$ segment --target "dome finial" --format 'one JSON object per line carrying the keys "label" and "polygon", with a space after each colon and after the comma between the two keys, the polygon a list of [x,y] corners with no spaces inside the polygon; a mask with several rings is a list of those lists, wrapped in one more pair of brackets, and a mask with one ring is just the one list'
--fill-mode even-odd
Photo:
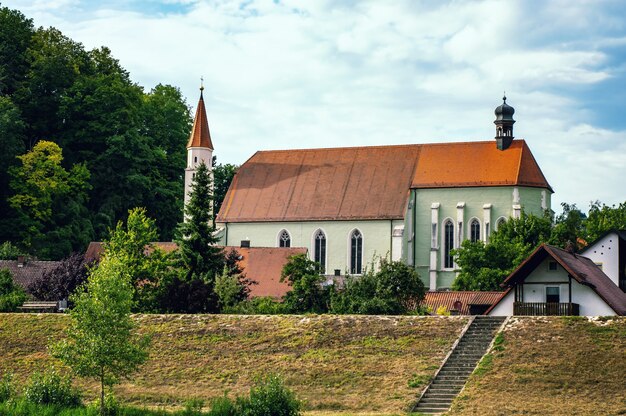
{"label": "dome finial", "polygon": [[506,102],[506,91],[504,91],[503,94],[503,101]]}
{"label": "dome finial", "polygon": [[202,92],[204,90],[203,79],[203,78],[202,75],[200,79],[201,81],[200,91]]}

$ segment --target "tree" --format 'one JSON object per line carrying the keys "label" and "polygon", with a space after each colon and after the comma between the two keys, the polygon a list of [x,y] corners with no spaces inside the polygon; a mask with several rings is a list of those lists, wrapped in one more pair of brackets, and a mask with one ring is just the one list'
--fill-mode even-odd
{"label": "tree", "polygon": [[290,257],[284,266],[281,275],[281,282],[287,281],[292,289],[283,296],[283,304],[287,312],[292,313],[303,313],[307,312],[318,313],[324,313],[328,311],[330,289],[323,286],[324,280],[324,276],[319,273],[319,267],[317,263],[308,259],[305,254],[299,254]]}
{"label": "tree", "polygon": [[0,95],[9,96],[13,94],[23,80],[25,76],[28,66],[26,56],[26,52],[30,44],[34,31],[32,19],[27,19],[21,12],[4,7],[0,7]]}
{"label": "tree", "polygon": [[22,223],[20,235],[25,246],[40,256],[46,258],[61,258],[73,250],[82,250],[91,239],[92,233],[90,222],[83,218],[87,216],[84,205],[87,197],[89,172],[83,164],[74,165],[68,172],[61,164],[63,158],[61,148],[52,141],[39,141],[31,151],[18,157],[23,164],[10,170],[12,178],[11,186],[16,193],[9,199],[10,205],[18,211]]}
{"label": "tree", "polygon": [[100,386],[100,414],[105,415],[105,388],[118,383],[121,378],[127,378],[145,362],[148,356],[147,350],[150,339],[146,336],[139,336],[136,331],[136,324],[130,316],[133,305],[133,288],[128,271],[122,261],[114,256],[109,257],[105,255],[97,267],[91,271],[86,286],[70,298],[76,306],[70,311],[70,321],[66,339],[52,346],[53,355],[61,360],[79,376],[98,379]]}
{"label": "tree", "polygon": [[158,310],[158,296],[166,276],[170,271],[170,263],[168,255],[161,250],[153,242],[160,240],[154,219],[148,217],[145,208],[135,208],[130,210],[125,224],[120,220],[115,229],[111,231],[109,239],[104,242],[104,256],[117,258],[123,263],[130,277],[135,291],[134,304],[138,311],[148,312]]}
{"label": "tree", "polygon": [[607,231],[614,229],[626,229],[626,201],[617,205],[608,206],[597,201],[596,201],[591,204],[589,211],[587,220],[585,222],[585,234],[583,238],[589,243],[593,242]]}
{"label": "tree", "polygon": [[552,223],[550,216],[546,214],[542,217],[522,212],[519,219],[511,218],[502,224],[490,237],[490,241],[486,244],[480,241],[474,242],[465,240],[459,249],[453,250],[456,262],[461,270],[452,285],[454,290],[501,290],[500,284],[534,249],[542,243],[548,241],[551,235]]}
{"label": "tree", "polygon": [[582,241],[586,216],[579,210],[575,204],[562,203],[561,205],[563,212],[556,217],[550,236],[549,243],[562,248],[571,248],[577,251],[582,247]]}
{"label": "tree", "polygon": [[393,262],[383,258],[380,262],[379,270],[375,271],[373,265],[360,276],[347,276],[342,289],[337,291],[332,295],[331,306],[331,312],[335,313],[352,314],[404,314],[417,306],[423,298],[425,291],[424,284],[415,270],[411,267],[399,261]]}
{"label": "tree", "polygon": [[[185,220],[179,224],[177,231],[177,241],[178,247],[177,256],[178,264],[184,271],[185,275],[172,283],[184,294],[190,291],[182,289],[189,285],[201,286],[200,282],[205,285],[208,296],[200,311],[208,312],[217,311],[218,307],[214,292],[215,277],[222,272],[225,264],[223,249],[215,245],[218,240],[215,234],[215,229],[212,219],[212,205],[213,199],[211,189],[211,181],[210,174],[206,165],[202,162],[197,169],[191,185],[190,197],[185,210]],[[182,302],[171,300],[182,306]]]}
{"label": "tree", "polygon": [[[19,110],[10,99],[10,98],[0,95],[0,149],[3,149],[0,153],[0,240],[17,239],[16,230],[14,225],[17,221],[17,214],[9,205],[7,200],[10,195],[10,179],[9,170],[17,165],[19,161],[16,157],[24,152],[24,136],[25,124],[19,115]],[[1,16],[4,9],[0,9]],[[3,29],[0,24],[0,33]]]}
{"label": "tree", "polygon": [[155,220],[163,239],[172,240],[178,220],[182,215],[184,186],[182,174],[186,164],[186,144],[192,124],[192,118],[188,107],[179,89],[172,86],[159,84],[148,93],[144,95],[143,116],[143,129],[142,133],[146,138],[151,150],[149,175],[151,179],[151,189],[156,197],[148,198],[146,205],[148,211],[158,215]]}
{"label": "tree", "polygon": [[16,310],[18,306],[22,305],[26,299],[26,295],[23,289],[14,283],[11,273],[8,269],[0,269],[0,312],[11,312]]}
{"label": "tree", "polygon": [[46,271],[40,276],[30,283],[27,290],[35,299],[49,301],[56,301],[64,299],[69,299],[71,294],[80,286],[87,281],[88,266],[83,253],[74,253],[61,261],[59,265],[53,269]]}
{"label": "tree", "polygon": [[215,214],[219,213],[220,208],[232,181],[238,169],[238,165],[228,164],[214,164],[213,169],[214,191],[214,212]]}

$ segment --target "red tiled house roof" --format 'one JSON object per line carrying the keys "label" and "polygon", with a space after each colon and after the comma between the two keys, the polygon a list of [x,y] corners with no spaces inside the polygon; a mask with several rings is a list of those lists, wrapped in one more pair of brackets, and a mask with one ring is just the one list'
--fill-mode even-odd
{"label": "red tiled house roof", "polygon": [[525,186],[551,189],[525,142],[516,139],[507,150],[499,151],[494,142],[476,142],[364,147],[266,151],[257,152],[239,168],[227,193],[217,218],[218,222],[291,221],[318,220],[391,219],[403,219],[411,188],[435,188],[501,186]]}

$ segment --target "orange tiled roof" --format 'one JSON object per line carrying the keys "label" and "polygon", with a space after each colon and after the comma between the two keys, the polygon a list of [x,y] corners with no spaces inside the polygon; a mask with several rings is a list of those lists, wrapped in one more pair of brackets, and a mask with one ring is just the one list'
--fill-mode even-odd
{"label": "orange tiled roof", "polygon": [[470,314],[469,305],[492,305],[501,299],[505,292],[489,291],[478,292],[472,291],[430,291],[425,293],[425,297],[422,302],[422,306],[427,306],[435,313],[439,307],[443,306],[449,311],[454,310],[454,303],[458,300],[462,304],[459,312],[462,316]]}
{"label": "orange tiled roof", "polygon": [[259,151],[240,167],[229,189],[217,218],[218,222],[284,221],[374,219],[402,219],[406,209],[410,188],[439,188],[519,185],[551,189],[525,142],[518,139],[505,151],[497,150],[495,141],[366,147],[311,149],[275,151]]}
{"label": "orange tiled roof", "polygon": [[198,104],[192,130],[187,146],[187,148],[194,147],[201,147],[208,148],[212,150],[214,149],[212,144],[204,102],[202,92]]}
{"label": "orange tiled roof", "polygon": [[254,297],[267,296],[275,298],[280,298],[291,289],[290,285],[285,282],[280,282],[282,269],[290,256],[307,253],[307,248],[286,248],[264,247],[253,247],[247,248],[226,246],[225,250],[235,249],[242,257],[239,264],[248,279],[258,282],[250,286],[250,296]]}

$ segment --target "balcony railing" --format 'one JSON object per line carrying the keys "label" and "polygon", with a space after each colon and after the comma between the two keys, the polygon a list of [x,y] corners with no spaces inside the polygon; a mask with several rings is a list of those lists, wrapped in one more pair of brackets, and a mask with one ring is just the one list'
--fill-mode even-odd
{"label": "balcony railing", "polygon": [[539,316],[579,316],[579,304],[573,303],[543,303],[521,302],[514,302],[514,315]]}

